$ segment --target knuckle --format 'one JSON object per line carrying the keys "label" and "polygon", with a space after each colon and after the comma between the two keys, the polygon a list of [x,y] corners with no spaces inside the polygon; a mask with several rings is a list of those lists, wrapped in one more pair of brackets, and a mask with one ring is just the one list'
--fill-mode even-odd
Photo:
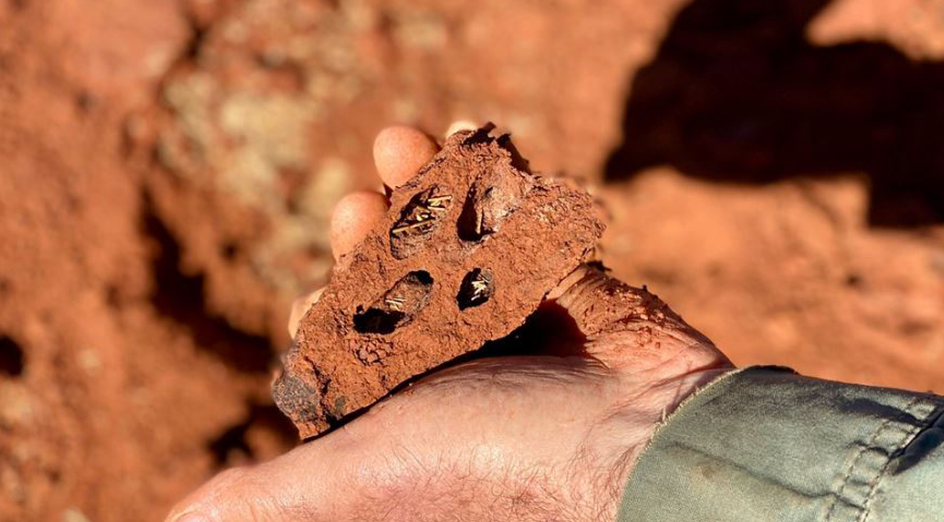
{"label": "knuckle", "polygon": [[167,521],[176,522],[232,522],[236,521],[259,522],[272,519],[281,509],[274,495],[264,487],[254,468],[244,467],[226,469],[218,474],[189,498],[174,509]]}
{"label": "knuckle", "polygon": [[222,487],[226,486],[231,487],[239,485],[246,481],[246,478],[248,474],[247,468],[241,467],[234,467],[221,472],[213,479],[212,484],[218,487]]}

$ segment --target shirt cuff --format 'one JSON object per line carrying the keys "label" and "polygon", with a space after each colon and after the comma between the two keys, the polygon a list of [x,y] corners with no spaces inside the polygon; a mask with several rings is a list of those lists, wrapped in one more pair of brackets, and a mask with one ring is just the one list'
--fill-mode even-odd
{"label": "shirt cuff", "polygon": [[[874,520],[869,514],[895,503],[889,488],[897,480],[893,475],[909,464],[908,445],[940,419],[944,403],[939,396],[843,384],[804,377],[780,367],[755,367],[726,374],[685,401],[657,431],[639,459],[625,488],[617,521],[675,522],[696,520],[700,522],[813,521],[844,522]],[[897,506],[899,514],[910,507]]]}

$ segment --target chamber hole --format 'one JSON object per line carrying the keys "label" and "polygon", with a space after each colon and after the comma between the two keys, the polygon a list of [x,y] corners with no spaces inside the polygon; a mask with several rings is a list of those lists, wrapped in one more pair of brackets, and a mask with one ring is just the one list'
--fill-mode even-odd
{"label": "chamber hole", "polygon": [[487,302],[494,293],[494,283],[492,275],[489,271],[480,268],[476,268],[471,271],[463,278],[457,298],[457,302],[460,310],[464,310],[473,307],[479,306]]}
{"label": "chamber hole", "polygon": [[20,376],[24,369],[24,353],[20,345],[11,338],[3,335],[0,339],[0,374],[16,377]]}
{"label": "chamber hole", "polygon": [[427,271],[414,271],[401,278],[391,289],[365,309],[362,305],[352,319],[355,331],[366,334],[390,334],[413,319],[427,304],[432,289],[433,279]]}

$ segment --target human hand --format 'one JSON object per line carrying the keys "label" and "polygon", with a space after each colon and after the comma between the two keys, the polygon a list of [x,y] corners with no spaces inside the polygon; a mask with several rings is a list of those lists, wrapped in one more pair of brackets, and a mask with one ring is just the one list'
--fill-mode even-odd
{"label": "human hand", "polygon": [[[359,418],[268,463],[225,471],[180,503],[169,518],[175,522],[396,520],[413,521],[563,520],[567,521],[614,520],[622,490],[637,458],[662,419],[697,389],[733,367],[712,343],[646,290],[632,288],[590,267],[581,267],[562,282],[515,340],[505,347],[518,355],[478,359],[436,373],[377,404]],[[386,185],[394,188],[408,181],[438,150],[434,141],[414,128],[390,127],[379,134],[373,152],[379,175]],[[332,217],[332,247],[337,260],[350,251],[385,214],[388,202],[381,193],[357,192],[342,199]],[[295,305],[289,327],[293,334],[301,317],[320,294],[316,292]]]}

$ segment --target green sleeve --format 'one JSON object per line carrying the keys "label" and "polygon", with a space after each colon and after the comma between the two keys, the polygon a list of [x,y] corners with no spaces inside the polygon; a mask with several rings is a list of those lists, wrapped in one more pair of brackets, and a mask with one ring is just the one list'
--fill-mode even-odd
{"label": "green sleeve", "polygon": [[617,520],[639,522],[756,522],[761,521],[818,522],[896,522],[944,520],[944,398],[933,395],[844,384],[803,377],[784,368],[752,368],[725,375],[690,398],[661,426],[640,458],[626,486]]}

